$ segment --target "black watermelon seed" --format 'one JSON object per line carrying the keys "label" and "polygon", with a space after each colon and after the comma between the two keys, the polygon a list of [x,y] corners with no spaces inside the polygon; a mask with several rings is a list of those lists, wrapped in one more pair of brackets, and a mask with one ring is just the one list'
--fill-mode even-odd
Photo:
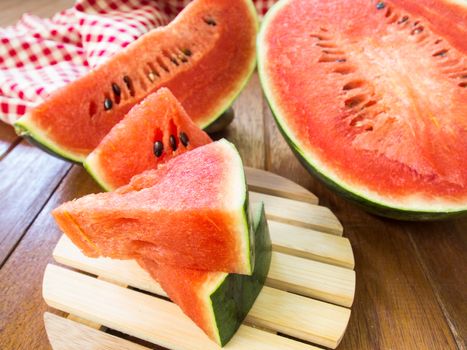
{"label": "black watermelon seed", "polygon": [[187,55],[185,56],[190,57],[192,55],[192,51],[189,49],[187,48],[183,50],[184,55]]}
{"label": "black watermelon seed", "polygon": [[183,132],[180,132],[180,133],[179,137],[182,144],[186,147],[188,146],[189,140],[187,134]]}
{"label": "black watermelon seed", "polygon": [[106,111],[111,109],[113,105],[112,101],[108,98],[107,97],[104,101],[104,108]]}
{"label": "black watermelon seed", "polygon": [[156,157],[160,157],[162,155],[164,147],[162,142],[160,141],[156,141],[154,144],[154,146],[153,151]]}
{"label": "black watermelon seed", "polygon": [[130,80],[129,76],[125,76],[124,75],[123,80],[127,86],[129,89],[131,85],[131,78]]}
{"label": "black watermelon seed", "polygon": [[116,96],[120,96],[121,94],[121,90],[119,86],[115,83],[112,83],[112,89],[114,93]]}
{"label": "black watermelon seed", "polygon": [[216,26],[217,24],[215,20],[211,18],[206,18],[205,17],[204,22],[207,24],[211,26]]}
{"label": "black watermelon seed", "polygon": [[385,3],[383,2],[379,2],[376,4],[376,8],[379,10],[384,9],[385,7]]}
{"label": "black watermelon seed", "polygon": [[177,145],[175,137],[172,135],[170,135],[169,140],[170,145],[173,151],[176,151],[177,149]]}
{"label": "black watermelon seed", "polygon": [[346,62],[346,59],[339,59],[335,62],[341,62],[339,63]]}

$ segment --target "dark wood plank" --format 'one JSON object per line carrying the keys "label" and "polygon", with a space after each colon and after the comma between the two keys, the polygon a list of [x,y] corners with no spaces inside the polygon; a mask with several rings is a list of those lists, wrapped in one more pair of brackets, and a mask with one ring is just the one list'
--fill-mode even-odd
{"label": "dark wood plank", "polygon": [[407,224],[406,228],[412,239],[427,275],[434,287],[437,298],[450,325],[452,331],[460,349],[467,349],[467,226],[467,218],[447,222],[427,223],[415,223]]}
{"label": "dark wood plank", "polygon": [[293,155],[278,131],[269,110],[265,108],[265,125],[267,133],[267,169],[290,178],[314,192],[320,199],[321,204],[329,207],[343,223],[344,233],[351,241],[356,263],[356,294],[349,326],[339,349],[457,349],[455,342],[428,278],[419,262],[410,238],[405,229],[405,223],[382,219],[372,216],[337,196],[308,174]]}
{"label": "dark wood plank", "polygon": [[22,240],[0,271],[0,320],[1,335],[0,340],[0,349],[50,349],[43,323],[43,314],[47,307],[42,298],[41,288],[44,269],[48,262],[52,262],[52,251],[61,234],[50,213],[56,207],[63,202],[88,193],[100,191],[98,187],[92,179],[88,176],[83,168],[75,166],[68,175],[47,203]]}
{"label": "dark wood plank", "polygon": [[0,195],[3,205],[0,215],[1,230],[0,235],[0,266],[2,265],[46,202],[71,165],[63,161],[53,157],[22,141],[0,162]]}
{"label": "dark wood plank", "polygon": [[211,135],[214,139],[225,138],[234,143],[237,147],[242,157],[244,165],[252,167],[263,168],[265,163],[265,156],[264,127],[262,115],[263,106],[262,91],[257,74],[254,74],[247,86],[237,99],[233,106],[235,113],[235,118],[231,125],[224,131]]}
{"label": "dark wood plank", "polygon": [[4,123],[0,121],[0,160],[4,158],[8,152],[9,152],[19,143],[21,139],[17,136],[14,130],[11,126]]}
{"label": "dark wood plank", "polygon": [[2,0],[0,3],[0,26],[5,26],[14,24],[19,19],[24,12],[33,13],[38,16],[43,17],[48,17],[63,9],[73,6],[75,0],[29,0],[25,1],[9,0]]}

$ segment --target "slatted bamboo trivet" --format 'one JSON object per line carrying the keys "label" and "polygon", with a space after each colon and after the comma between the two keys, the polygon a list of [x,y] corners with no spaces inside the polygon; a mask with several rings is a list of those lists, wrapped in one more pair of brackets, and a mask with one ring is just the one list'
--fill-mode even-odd
{"label": "slatted bamboo trivet", "polygon": [[[273,257],[267,281],[243,325],[225,348],[233,350],[303,350],[318,349],[310,343],[335,349],[342,338],[348,323],[355,290],[354,258],[349,240],[341,237],[343,230],[342,225],[328,208],[317,205],[318,199],[306,189],[287,179],[265,171],[249,168],[245,169],[250,192],[250,201],[264,201],[273,247]],[[133,261],[122,261],[105,258],[93,259],[84,256],[65,235],[58,242],[53,254],[56,261],[75,270],[52,264],[47,265],[43,282],[43,296],[48,305],[70,314],[67,319],[48,312],[44,314],[45,326],[53,350],[121,349],[142,350],[149,348],[105,332],[109,328],[173,350],[204,350],[219,349],[176,305],[168,301],[164,292],[154,280]]]}

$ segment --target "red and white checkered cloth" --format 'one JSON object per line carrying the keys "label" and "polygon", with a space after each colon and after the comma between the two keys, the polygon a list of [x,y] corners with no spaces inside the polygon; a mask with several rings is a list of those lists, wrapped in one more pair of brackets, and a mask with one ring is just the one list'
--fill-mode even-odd
{"label": "red and white checkered cloth", "polygon": [[[62,11],[50,19],[43,19],[26,13],[15,26],[0,29],[0,120],[9,123],[13,123],[30,108],[38,104],[54,90],[72,81],[103,62],[120,49],[123,48],[146,32],[158,26],[165,25],[191,1],[189,0],[78,0],[73,8]],[[263,15],[276,0],[254,0],[259,14]]]}

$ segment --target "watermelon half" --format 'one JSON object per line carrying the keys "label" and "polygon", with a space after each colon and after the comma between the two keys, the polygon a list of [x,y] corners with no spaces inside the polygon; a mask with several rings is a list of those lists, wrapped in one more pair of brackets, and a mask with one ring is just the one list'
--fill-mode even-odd
{"label": "watermelon half", "polygon": [[59,226],[88,257],[108,257],[120,259],[131,259],[146,258],[162,264],[186,268],[237,273],[250,275],[252,271],[252,250],[247,216],[248,198],[242,161],[234,145],[225,140],[220,140],[177,156],[155,170],[150,170],[134,177],[130,183],[112,192],[93,194],[63,204],[54,210],[53,214]]}
{"label": "watermelon half", "polygon": [[251,0],[194,0],[168,25],[148,32],[99,67],[51,95],[48,99],[16,122],[15,126],[18,132],[51,153],[76,162],[82,162],[112,128],[137,103],[149,94],[164,86],[169,88],[182,104],[195,123],[202,128],[210,127],[231,104],[247,82],[255,66],[255,40],[258,26],[255,8]]}
{"label": "watermelon half", "polygon": [[84,166],[94,178],[105,190],[110,191],[129,183],[132,177],[150,169],[155,169],[159,165],[165,163],[176,156],[213,141],[206,133],[197,127],[187,114],[179,102],[167,88],[161,88],[156,93],[152,93],[141,102],[133,107],[130,111],[104,138],[97,147],[85,160]]}
{"label": "watermelon half", "polygon": [[197,270],[176,268],[165,265],[161,265],[147,259],[142,259],[138,262],[159,282],[168,295],[210,338],[221,346],[225,345],[232,337],[239,327],[254,303],[265,282],[269,270],[271,259],[271,242],[263,205],[254,203],[251,207],[252,216],[251,221],[254,234],[255,257],[253,274],[249,276],[219,272],[206,272]]}
{"label": "watermelon half", "polygon": [[409,220],[438,219],[467,213],[467,52],[467,8],[466,3],[428,0],[410,1],[339,0],[335,1],[305,0],[281,0],[268,12],[258,38],[258,69],[263,88],[278,126],[292,149],[307,168],[332,188],[363,206],[371,212],[385,216]]}

